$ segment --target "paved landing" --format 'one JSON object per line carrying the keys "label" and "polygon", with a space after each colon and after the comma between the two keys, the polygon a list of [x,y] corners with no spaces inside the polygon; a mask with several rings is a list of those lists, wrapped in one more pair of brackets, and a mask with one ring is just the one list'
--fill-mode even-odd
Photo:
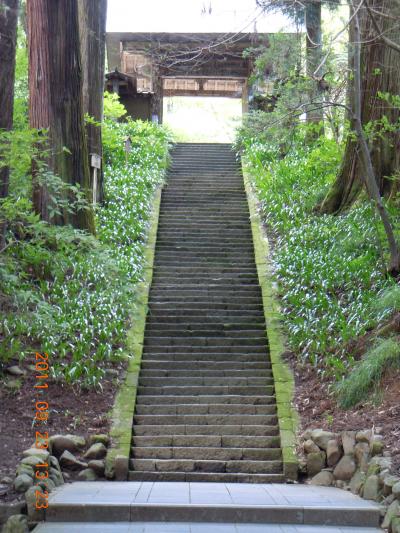
{"label": "paved landing", "polygon": [[350,493],[333,488],[298,485],[216,483],[146,482],[84,482],[64,485],[50,495],[49,506],[46,516],[47,522],[120,522],[136,522],[135,526],[142,522],[180,522],[179,527],[187,527],[181,531],[193,531],[194,526],[190,522],[230,524],[231,531],[242,531],[237,524],[251,523],[270,527],[274,524],[289,524],[297,527],[303,525],[345,526],[374,527],[379,524],[379,507]]}
{"label": "paved landing", "polygon": [[38,533],[145,533],[317,533],[322,530],[325,533],[378,533],[382,530],[374,528],[358,528],[319,526],[301,526],[279,525],[251,524],[247,524],[183,523],[138,522],[134,524],[130,523],[101,523],[93,524],[77,523],[43,524],[37,527],[33,532]]}

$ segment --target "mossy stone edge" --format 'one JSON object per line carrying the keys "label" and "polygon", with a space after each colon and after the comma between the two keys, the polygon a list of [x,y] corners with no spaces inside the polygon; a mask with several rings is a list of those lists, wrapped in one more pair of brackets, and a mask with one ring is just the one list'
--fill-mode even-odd
{"label": "mossy stone edge", "polygon": [[145,261],[144,278],[142,282],[138,283],[135,289],[134,306],[132,313],[133,324],[127,335],[127,350],[129,354],[129,362],[126,376],[117,393],[111,415],[111,428],[110,432],[111,442],[106,458],[106,467],[105,472],[107,478],[123,481],[128,479],[129,461],[131,446],[133,418],[135,409],[137,389],[142,356],[147,313],[149,292],[152,281],[155,250],[157,235],[162,189],[162,185],[155,190],[152,213],[149,222],[149,230],[144,257]]}
{"label": "mossy stone edge", "polygon": [[296,453],[296,432],[298,425],[298,415],[292,404],[294,393],[294,378],[291,370],[281,357],[285,351],[285,341],[282,329],[280,308],[276,291],[272,282],[272,277],[270,253],[270,247],[266,231],[259,213],[257,197],[253,189],[248,170],[243,166],[244,183],[248,201],[258,277],[262,292],[263,305],[267,328],[267,334],[274,381],[283,460],[284,474],[288,481],[296,481],[298,476],[298,461]]}

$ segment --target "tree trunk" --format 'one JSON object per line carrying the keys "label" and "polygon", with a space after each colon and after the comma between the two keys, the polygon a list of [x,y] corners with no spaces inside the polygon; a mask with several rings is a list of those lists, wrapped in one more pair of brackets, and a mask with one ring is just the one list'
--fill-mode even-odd
{"label": "tree trunk", "polygon": [[[18,0],[0,0],[0,130],[11,131],[13,123],[13,109],[16,47],[18,12]],[[9,167],[2,167],[0,170],[0,198],[4,198],[8,195],[9,181]]]}
{"label": "tree trunk", "polygon": [[[381,41],[374,28],[371,19],[364,8],[360,12],[360,22],[362,39],[361,56],[362,95],[361,110],[362,123],[364,128],[370,121],[378,121],[386,117],[390,124],[395,124],[400,119],[400,112],[378,97],[380,92],[396,95],[400,94],[400,53]],[[335,213],[347,208],[354,202],[362,188],[364,171],[359,158],[360,144],[350,136],[347,142],[343,162],[336,180],[324,201],[321,208],[322,213]],[[393,132],[383,132],[382,136],[378,136],[369,141],[369,146],[373,168],[380,194],[388,197],[399,188],[398,179],[392,179],[398,172],[400,168],[400,133],[398,129]],[[400,19],[400,3],[396,0],[374,0],[369,2],[373,9],[391,17],[377,15],[376,19],[385,35],[394,41],[399,42],[398,31],[395,21]],[[356,129],[352,123],[352,130]]]}
{"label": "tree trunk", "polygon": [[[14,89],[16,50],[18,11],[18,0],[0,0],[0,130],[11,131],[13,123],[13,111]],[[8,196],[9,186],[9,167],[1,165],[1,158],[0,161],[0,199]],[[0,219],[0,249],[4,248],[7,226],[7,221]]]}
{"label": "tree trunk", "polygon": [[[309,1],[305,3],[306,41],[306,62],[307,76],[312,79],[316,70],[319,66],[322,60],[322,27],[321,16],[322,6],[320,1]],[[312,109],[307,112],[307,122],[317,124],[323,121],[323,112],[322,105],[318,109],[318,104],[324,100],[318,85],[310,98],[314,101],[311,105]],[[319,72],[318,75],[320,76],[323,74]]]}
{"label": "tree trunk", "polygon": [[[84,122],[82,95],[82,71],[81,64],[77,0],[27,0],[29,59],[30,126],[39,130],[48,129],[48,143],[49,153],[47,161],[50,171],[59,176],[70,185],[79,186],[88,202],[90,202],[90,180],[87,145]],[[49,207],[49,189],[34,177],[34,188],[33,199],[35,208],[44,220],[59,224],[71,224],[77,228],[94,232],[94,219],[92,209],[81,209],[71,213],[65,208],[61,214],[50,218]],[[74,201],[74,194],[69,193],[69,201]]]}
{"label": "tree trunk", "polygon": [[[83,110],[99,124],[103,121],[103,101],[105,74],[105,40],[106,30],[107,0],[78,0],[79,10],[79,22],[81,49],[83,77]],[[91,154],[97,154],[102,158],[102,142],[101,127],[91,124],[87,124],[86,129],[88,142],[89,160],[90,165]],[[104,195],[103,182],[103,168],[97,173],[96,202],[101,203]]]}

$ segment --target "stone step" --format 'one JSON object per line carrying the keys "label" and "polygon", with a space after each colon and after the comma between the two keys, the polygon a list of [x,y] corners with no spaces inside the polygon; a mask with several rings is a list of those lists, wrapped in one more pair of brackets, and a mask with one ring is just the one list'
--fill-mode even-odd
{"label": "stone step", "polygon": [[229,386],[261,386],[274,384],[272,376],[264,377],[248,377],[244,376],[238,377],[225,376],[219,377],[187,377],[189,376],[177,377],[175,376],[149,377],[144,376],[139,378],[139,384],[142,386],[156,387],[175,386],[227,386],[229,383]]}
{"label": "stone step", "polygon": [[189,302],[179,301],[156,301],[150,300],[149,304],[152,310],[159,309],[169,310],[167,311],[172,314],[177,310],[190,310],[194,308],[199,312],[199,310],[206,311],[214,311],[218,310],[233,311],[251,311],[249,310],[258,311],[262,311],[263,309],[262,304],[257,303],[243,302],[243,300],[239,300],[236,302],[228,302],[223,303],[216,301],[195,302],[187,301]]}
{"label": "stone step", "polygon": [[272,392],[268,393],[266,392],[261,395],[257,394],[253,395],[249,393],[245,394],[233,394],[219,395],[205,394],[185,395],[183,394],[179,395],[169,394],[171,395],[161,394],[157,390],[158,394],[138,395],[136,401],[137,405],[184,404],[188,405],[195,404],[237,404],[239,403],[243,405],[275,405],[276,399]]}
{"label": "stone step", "polygon": [[281,450],[278,448],[265,449],[259,448],[233,448],[211,447],[134,447],[132,449],[132,456],[136,459],[179,459],[200,460],[235,461],[245,460],[254,461],[281,461]]}
{"label": "stone step", "polygon": [[134,425],[133,430],[133,435],[162,435],[166,434],[181,435],[232,435],[255,436],[269,436],[278,435],[278,427],[274,424],[273,426],[259,425],[246,425],[242,424],[224,425],[157,425]]}
{"label": "stone step", "polygon": [[192,356],[188,358],[192,360],[200,359],[206,356],[208,359],[212,354],[217,360],[220,355],[226,356],[223,359],[230,358],[234,359],[236,357],[240,360],[247,360],[246,356],[251,360],[262,360],[266,358],[267,350],[266,346],[261,345],[255,346],[240,344],[228,346],[224,345],[200,346],[193,346],[190,341],[185,345],[170,345],[166,346],[158,345],[155,346],[149,343],[149,339],[145,339],[144,346],[146,355],[150,354],[154,356],[154,360],[167,355],[166,359],[176,360],[175,357],[180,356]]}
{"label": "stone step", "polygon": [[272,436],[254,436],[232,435],[223,435],[219,434],[213,435],[165,435],[139,436],[134,435],[132,439],[133,448],[138,447],[142,448],[149,447],[163,447],[168,448],[185,447],[194,448],[192,447],[228,448],[273,449],[280,449],[280,438],[278,435]]}
{"label": "stone step", "polygon": [[[208,313],[204,318],[203,323],[204,327],[211,326],[219,327],[221,325],[228,325],[233,327],[237,324],[240,328],[246,321],[246,323],[250,322],[254,327],[261,327],[265,328],[265,323],[264,314],[261,312],[250,312],[242,314],[232,314],[224,312],[220,314],[214,313]],[[169,325],[172,320],[175,327],[184,326],[190,326],[197,323],[201,316],[199,313],[187,315],[179,314],[164,315],[151,310],[148,315],[148,323],[152,324],[155,319],[160,328],[162,328],[164,324]]]}
{"label": "stone step", "polygon": [[[319,533],[326,530],[335,533],[352,532],[344,526],[357,526],[356,533],[369,533],[369,527],[379,528],[380,506],[362,499],[350,493],[330,487],[314,487],[302,485],[283,485],[283,476],[279,474],[270,474],[187,472],[134,472],[129,475],[136,482],[79,482],[64,485],[51,493],[45,523],[39,525],[35,533],[79,533],[87,531],[101,533],[212,533],[222,532],[231,533],[276,532]],[[140,483],[142,474],[150,481]],[[215,481],[212,486],[198,481]],[[168,481],[185,481],[169,485]],[[231,529],[227,527],[227,522],[235,525]],[[143,522],[151,523],[143,528]],[[316,526],[314,531],[309,525]],[[246,485],[238,484],[245,481]]]}
{"label": "stone step", "polygon": [[[165,277],[162,270],[160,271],[155,265],[153,273],[153,285],[158,284],[163,285],[170,284],[196,284],[200,286],[206,285],[210,283],[215,284],[225,284],[230,281],[238,286],[242,284],[258,284],[258,277],[256,272],[253,272],[244,274],[239,271],[232,273],[225,273],[211,272],[209,271],[195,274],[191,271],[175,272],[169,270],[169,278]],[[163,267],[164,270],[169,267]]]}
{"label": "stone step", "polygon": [[[243,340],[248,339],[248,344],[257,344],[254,339],[259,339],[264,346],[265,342],[265,328],[261,326],[253,329],[239,328],[236,330],[232,327],[225,329],[222,327],[208,330],[204,327],[197,329],[194,327],[179,327],[174,330],[156,325],[151,328],[146,328],[146,335],[154,342],[158,339],[172,339],[166,344],[182,344],[174,339],[180,339],[184,340],[190,338],[196,343],[193,345],[209,345],[220,340],[226,345],[235,345],[239,339]],[[205,339],[203,343],[200,339]],[[158,324],[155,320],[153,323]]]}
{"label": "stone step", "polygon": [[136,405],[136,415],[149,415],[153,414],[162,415],[187,415],[191,414],[202,415],[211,414],[244,415],[267,415],[276,414],[276,406],[272,404],[270,405],[246,405],[240,404],[183,404],[169,405],[165,404],[141,405]]}
{"label": "stone step", "polygon": [[197,304],[212,304],[217,303],[220,305],[239,306],[239,308],[249,305],[258,306],[260,305],[260,296],[245,293],[245,295],[239,294],[235,296],[226,293],[220,295],[211,293],[212,294],[192,294],[188,295],[184,294],[182,295],[166,294],[163,292],[150,291],[150,295],[149,304],[158,303],[156,304],[165,305],[169,303],[176,304],[176,303],[181,304],[182,303],[191,305],[193,307],[197,307]]}
{"label": "stone step", "polygon": [[142,363],[141,369],[143,372],[154,371],[161,371],[168,372],[172,371],[185,372],[197,372],[201,375],[208,373],[221,372],[227,373],[240,371],[262,373],[264,371],[271,371],[271,363],[268,361],[262,361],[252,362],[248,361],[244,362],[239,362],[230,360],[222,361],[211,360],[197,361],[172,361],[164,360],[164,361],[144,359]]}
{"label": "stone step", "polygon": [[141,471],[169,472],[173,471],[186,472],[199,472],[239,473],[278,474],[282,473],[282,462],[278,460],[261,461],[239,460],[226,461],[220,460],[201,460],[179,459],[134,459],[130,461],[130,466],[132,470]]}
{"label": "stone step", "polygon": [[157,243],[158,247],[168,249],[166,248],[184,247],[201,249],[205,250],[218,248],[220,246],[224,248],[231,247],[248,247],[252,241],[250,235],[246,237],[242,236],[236,238],[227,236],[219,235],[214,236],[208,235],[201,237],[190,235],[185,235],[183,234],[179,236],[160,236]]}
{"label": "stone step", "polygon": [[[58,522],[42,523],[34,529],[34,533],[115,533],[164,533],[173,531],[181,533],[209,533],[212,531],[222,531],[226,533],[260,533],[260,524],[246,523],[239,526],[235,523],[225,521],[224,523],[206,522],[202,523],[186,521],[186,522],[169,521],[167,525],[162,521],[157,522],[144,521],[136,522],[133,526],[131,522],[97,522],[95,527],[98,529],[93,529],[93,524],[89,522]],[[297,526],[295,531],[291,525],[283,524],[279,525],[279,531],[276,525],[266,524],[262,528],[263,533],[294,533],[320,533],[321,526]],[[372,528],[349,528],[329,527],[330,533],[382,533],[380,529]]]}
{"label": "stone step", "polygon": [[140,374],[141,378],[180,378],[180,379],[185,377],[193,379],[194,378],[201,379],[206,378],[219,379],[223,378],[240,379],[247,377],[248,378],[258,379],[269,378],[272,376],[272,369],[266,369],[263,370],[259,369],[248,370],[244,369],[238,370],[199,370],[188,367],[184,370],[167,370],[163,369],[153,370],[147,370],[142,367]]}
{"label": "stone step", "polygon": [[248,330],[246,325],[242,326],[238,326],[237,331],[233,330],[234,326],[224,327],[224,324],[211,326],[204,325],[198,326],[194,324],[186,325],[171,325],[171,327],[165,327],[155,319],[153,320],[150,318],[147,323],[146,330],[146,334],[153,336],[157,335],[163,337],[169,336],[174,337],[185,336],[183,337],[194,336],[192,337],[206,336],[209,338],[228,337],[242,336],[251,337],[258,337],[264,333],[265,329],[264,325],[253,325],[252,329]]}
{"label": "stone step", "polygon": [[170,352],[166,351],[156,351],[152,349],[149,350],[145,348],[143,354],[143,360],[144,362],[148,360],[187,362],[196,363],[197,361],[201,362],[202,360],[207,361],[211,358],[215,361],[225,361],[229,359],[233,362],[264,362],[269,360],[267,354],[267,349],[265,349],[261,352],[249,353],[251,352],[241,353],[240,351],[236,352],[231,351],[228,354],[226,350],[219,352],[216,350],[199,352],[199,351],[190,353],[187,349],[181,353],[175,350]]}
{"label": "stone step", "polygon": [[172,254],[165,254],[163,253],[157,254],[157,260],[155,261],[157,266],[188,268],[211,268],[215,270],[221,268],[231,267],[234,268],[247,268],[248,263],[253,259],[245,255],[237,251],[230,256],[221,254],[218,256],[213,256],[206,254],[199,254],[195,256],[184,252]]}
{"label": "stone step", "polygon": [[215,191],[210,191],[206,189],[200,191],[197,187],[194,191],[190,189],[179,192],[175,190],[170,190],[167,185],[162,194],[163,204],[163,208],[171,206],[180,206],[184,207],[188,205],[199,206],[206,206],[221,207],[221,203],[223,202],[224,206],[241,207],[248,207],[245,196],[244,189],[240,189],[237,185],[236,189],[232,188],[228,191],[221,192]]}
{"label": "stone step", "polygon": [[198,415],[190,414],[164,415],[160,414],[154,415],[140,415],[136,414],[134,417],[134,424],[139,425],[144,425],[148,426],[155,425],[185,425],[183,426],[192,425],[215,425],[260,425],[264,424],[269,425],[277,424],[277,419],[276,414],[270,415],[251,415],[244,417],[240,414],[212,414]]}
{"label": "stone step", "polygon": [[228,332],[230,336],[226,336],[220,333],[218,336],[208,337],[210,336],[202,336],[186,335],[187,332],[183,331],[177,336],[172,336],[167,332],[164,336],[160,334],[147,334],[144,343],[145,346],[160,346],[164,347],[185,346],[190,346],[191,348],[200,347],[237,347],[238,345],[253,346],[265,348],[266,338],[265,332],[256,331],[254,336],[247,335],[246,332],[238,332],[236,337],[233,332]]}
{"label": "stone step", "polygon": [[[133,481],[137,480],[144,481],[151,481],[155,482],[160,481],[165,482],[169,481],[219,483],[284,483],[284,474],[259,474],[237,473],[182,472],[163,472],[129,471],[129,481]],[[197,505],[196,509],[192,511],[192,516],[196,516],[199,510]],[[251,518],[247,514],[249,521]]]}
{"label": "stone step", "polygon": [[245,224],[249,222],[249,215],[247,212],[228,214],[231,215],[228,220],[223,214],[216,214],[212,215],[205,212],[191,213],[189,212],[181,214],[172,209],[168,212],[161,213],[159,219],[161,224],[166,223],[173,225],[174,224],[184,224],[186,228],[187,223],[193,225],[195,224],[200,225],[211,225],[224,227],[228,228],[240,223]]}
{"label": "stone step", "polygon": [[215,246],[219,243],[223,246],[233,245],[234,246],[240,246],[242,243],[247,244],[252,242],[252,236],[250,232],[243,232],[240,230],[231,230],[201,231],[199,228],[194,231],[190,231],[187,229],[183,229],[178,231],[167,231],[159,232],[157,242],[161,246],[167,246],[170,241],[174,243],[177,242],[181,243],[181,246],[190,246],[194,245],[205,246]]}
{"label": "stone step", "polygon": [[164,395],[185,396],[208,395],[274,395],[274,388],[272,385],[258,386],[237,386],[231,385],[221,386],[170,386],[166,385],[162,387],[140,386],[138,388],[138,393],[140,394],[153,396],[159,394]]}
{"label": "stone step", "polygon": [[[261,297],[261,288],[255,284],[245,283],[238,284],[234,287],[226,283],[213,283],[211,282],[205,285],[200,285],[196,283],[183,283],[171,285],[171,284],[168,285],[160,283],[155,283],[151,289],[151,294],[167,296],[184,296],[188,297],[197,296],[207,296],[211,295],[218,296],[226,295],[255,296]],[[202,325],[201,321],[198,325]]]}
{"label": "stone step", "polygon": [[252,243],[245,239],[235,241],[229,240],[224,241],[219,239],[218,237],[213,240],[201,240],[197,239],[194,241],[183,241],[182,236],[170,244],[164,240],[160,240],[157,244],[156,251],[167,252],[186,251],[192,253],[196,251],[203,252],[207,250],[211,253],[215,253],[217,251],[231,253],[232,251],[232,246],[241,251],[252,252],[252,257],[254,257],[254,251],[252,245]]}

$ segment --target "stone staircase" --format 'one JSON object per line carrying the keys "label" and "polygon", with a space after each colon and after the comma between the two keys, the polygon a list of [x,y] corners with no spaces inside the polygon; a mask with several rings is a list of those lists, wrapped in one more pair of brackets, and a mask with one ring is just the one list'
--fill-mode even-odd
{"label": "stone staircase", "polygon": [[177,144],[173,152],[167,183],[162,196],[155,260],[133,432],[129,479],[133,481],[172,481],[279,482],[284,481],[272,373],[268,355],[263,307],[254,256],[249,213],[240,166],[229,144],[190,144]]}

